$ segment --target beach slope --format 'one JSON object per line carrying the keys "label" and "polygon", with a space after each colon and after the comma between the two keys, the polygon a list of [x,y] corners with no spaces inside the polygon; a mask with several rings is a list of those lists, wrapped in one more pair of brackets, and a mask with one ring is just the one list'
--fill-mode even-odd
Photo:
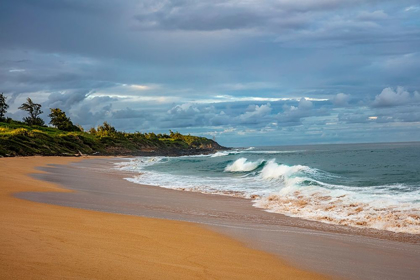
{"label": "beach slope", "polygon": [[0,279],[49,279],[53,278],[114,279],[324,279],[324,276],[297,269],[286,264],[272,255],[246,247],[241,243],[192,223],[138,217],[77,209],[27,201],[11,196],[18,192],[69,192],[53,184],[31,178],[28,173],[37,173],[36,167],[52,164],[67,164],[81,159],[53,157],[32,157],[28,158],[0,158]]}

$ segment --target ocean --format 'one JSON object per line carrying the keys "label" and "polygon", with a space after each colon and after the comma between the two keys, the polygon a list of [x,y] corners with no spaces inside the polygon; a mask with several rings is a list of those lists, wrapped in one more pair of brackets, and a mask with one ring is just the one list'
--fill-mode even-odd
{"label": "ocean", "polygon": [[116,164],[116,168],[134,173],[127,180],[135,183],[151,185],[180,190],[243,197],[249,199],[254,206],[275,213],[333,224],[393,231],[420,234],[420,142],[408,143],[350,144],[296,146],[258,147],[240,148],[209,155],[174,157],[137,157]]}

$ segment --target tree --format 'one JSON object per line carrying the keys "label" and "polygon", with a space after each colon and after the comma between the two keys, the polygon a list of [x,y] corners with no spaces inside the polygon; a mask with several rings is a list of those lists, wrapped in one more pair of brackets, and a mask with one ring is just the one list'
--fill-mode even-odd
{"label": "tree", "polygon": [[29,113],[29,117],[25,117],[23,120],[29,125],[37,125],[41,126],[44,125],[44,121],[38,116],[44,112],[41,109],[41,104],[33,103],[33,102],[28,96],[27,101],[27,102],[22,104],[18,109],[20,109],[28,112]]}
{"label": "tree", "polygon": [[81,131],[78,127],[73,124],[69,117],[67,117],[65,112],[58,108],[53,109],[52,107],[49,116],[51,119],[50,124],[61,130],[68,131]]}
{"label": "tree", "polygon": [[[106,122],[104,122],[103,125],[101,125],[97,126],[96,131],[96,135],[102,137],[109,136],[107,137],[112,137],[117,135],[118,133],[118,131],[112,126]],[[91,131],[93,132],[95,131]],[[95,133],[91,133],[93,134]]]}
{"label": "tree", "polygon": [[93,127],[91,129],[90,127],[89,133],[93,135],[96,135],[97,134],[97,130]]}
{"label": "tree", "polygon": [[6,113],[8,108],[9,108],[9,106],[6,102],[7,96],[6,98],[2,92],[0,95],[0,121],[1,121],[5,119],[4,117]]}

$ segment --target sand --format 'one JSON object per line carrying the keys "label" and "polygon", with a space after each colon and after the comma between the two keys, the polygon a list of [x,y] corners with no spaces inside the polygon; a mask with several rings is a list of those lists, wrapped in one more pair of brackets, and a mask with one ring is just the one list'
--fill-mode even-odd
{"label": "sand", "polygon": [[147,218],[85,210],[28,201],[14,197],[13,193],[24,192],[70,192],[54,184],[34,179],[27,174],[37,172],[34,167],[52,164],[66,164],[80,160],[75,158],[45,157],[30,157],[26,158],[0,158],[0,279],[161,279],[326,279],[322,275],[309,272],[292,267],[273,255],[260,251],[248,248],[242,243],[193,223]]}
{"label": "sand", "polygon": [[39,168],[46,173],[31,175],[32,177],[57,184],[66,189],[75,191],[71,193],[55,192],[20,192],[13,196],[32,201],[91,210],[153,218],[192,222],[211,230],[233,238],[254,249],[274,254],[291,265],[309,271],[314,271],[337,278],[365,280],[377,279],[386,280],[417,280],[420,273],[420,235],[396,234],[390,232],[333,225],[289,217],[279,214],[266,212],[253,206],[250,200],[237,197],[203,194],[195,192],[181,191],[131,183],[123,179],[137,174],[126,173],[113,169],[115,163],[125,160],[120,158],[100,158],[64,165],[58,165]]}

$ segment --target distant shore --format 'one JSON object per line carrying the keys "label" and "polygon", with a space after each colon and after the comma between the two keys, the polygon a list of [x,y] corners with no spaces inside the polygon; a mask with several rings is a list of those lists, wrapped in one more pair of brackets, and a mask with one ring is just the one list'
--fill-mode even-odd
{"label": "distant shore", "polygon": [[[0,255],[0,279],[11,279],[94,278],[99,279],[325,279],[320,275],[295,268],[269,254],[249,248],[236,241],[192,223],[129,216],[78,209],[28,201],[15,197],[22,193],[41,194],[77,193],[59,187],[55,184],[38,180],[27,175],[31,173],[37,173],[39,177],[44,172],[36,171],[36,167],[59,164],[64,165],[80,161],[80,158],[60,157],[17,157],[0,159],[1,186],[0,191],[0,245],[2,249]],[[95,178],[81,175],[77,178],[88,184],[95,184]]]}

